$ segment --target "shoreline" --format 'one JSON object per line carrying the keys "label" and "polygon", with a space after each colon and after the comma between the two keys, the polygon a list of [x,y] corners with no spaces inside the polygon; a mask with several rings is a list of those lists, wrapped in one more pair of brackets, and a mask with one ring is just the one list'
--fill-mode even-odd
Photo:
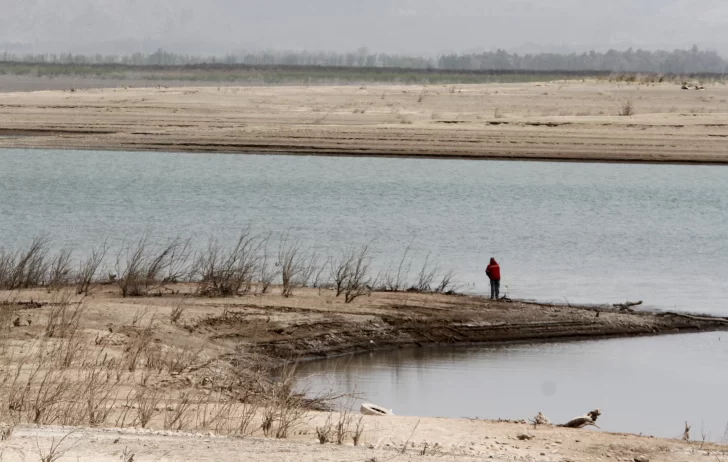
{"label": "shoreline", "polygon": [[[105,146],[101,148],[90,148],[84,145],[74,146],[24,146],[2,145],[3,136],[0,128],[0,149],[7,150],[53,150],[66,151],[111,152],[163,153],[174,154],[245,155],[272,156],[351,158],[405,159],[480,161],[513,162],[570,163],[597,164],[656,165],[693,166],[728,166],[728,158],[717,160],[675,159],[665,160],[624,158],[624,159],[601,158],[593,156],[577,157],[548,157],[526,156],[521,157],[509,156],[477,155],[467,156],[443,154],[429,154],[411,153],[403,154],[379,153],[362,153],[354,151],[347,151],[338,153],[307,151],[296,152],[271,150],[265,152],[253,149],[236,151],[196,149],[174,149],[170,146],[162,149],[157,149],[150,147],[129,147],[119,148],[112,146]],[[23,138],[32,136],[30,135],[18,135]],[[15,137],[9,135],[6,139]]]}
{"label": "shoreline", "polygon": [[588,334],[584,336],[533,338],[506,340],[488,340],[465,343],[444,344],[440,343],[427,343],[387,346],[379,348],[357,350],[324,356],[311,356],[299,358],[294,361],[295,364],[349,357],[370,353],[380,354],[399,350],[410,349],[465,349],[483,347],[492,347],[518,345],[536,345],[576,343],[597,341],[657,337],[665,337],[717,332],[728,332],[728,327],[694,328],[687,327],[671,332],[633,333],[625,334],[621,333],[598,335]]}

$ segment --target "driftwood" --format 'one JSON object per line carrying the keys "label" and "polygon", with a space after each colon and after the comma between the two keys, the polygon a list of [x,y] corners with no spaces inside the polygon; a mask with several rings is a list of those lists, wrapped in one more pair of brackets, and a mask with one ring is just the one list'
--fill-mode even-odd
{"label": "driftwood", "polygon": [[617,308],[621,311],[629,311],[633,312],[634,311],[633,307],[638,306],[643,304],[643,302],[641,301],[635,302],[631,302],[627,301],[627,302],[619,304],[614,304],[613,307]]}
{"label": "driftwood", "polygon": [[[558,427],[575,428],[583,428],[587,426],[593,426],[600,428],[595,422],[601,414],[601,409],[596,409],[585,414],[587,415],[577,417],[564,424],[558,425]],[[551,421],[540,411],[535,418],[529,420],[534,426],[541,425],[552,425]]]}
{"label": "driftwood", "polygon": [[576,428],[583,428],[587,426],[594,426],[600,428],[595,422],[601,414],[600,408],[595,410],[591,411],[585,415],[577,417],[562,425],[558,425],[559,427]]}
{"label": "driftwood", "polygon": [[535,418],[530,421],[533,425],[551,425],[551,421],[541,412],[539,412]]}
{"label": "driftwood", "polygon": [[670,316],[680,317],[692,320],[710,322],[715,322],[728,323],[728,318],[720,317],[713,317],[692,315],[683,313],[671,312],[663,312],[656,315],[661,317]]}
{"label": "driftwood", "polygon": [[685,424],[685,428],[684,432],[682,436],[682,440],[686,441],[690,441],[690,432],[691,428],[686,420]]}

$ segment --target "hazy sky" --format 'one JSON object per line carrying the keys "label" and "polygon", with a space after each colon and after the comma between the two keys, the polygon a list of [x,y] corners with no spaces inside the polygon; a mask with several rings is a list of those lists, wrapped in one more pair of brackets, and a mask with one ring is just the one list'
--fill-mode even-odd
{"label": "hazy sky", "polygon": [[106,51],[109,42],[127,42],[125,47],[138,48],[143,46],[128,39],[142,40],[171,49],[234,51],[241,49],[295,49],[348,51],[364,46],[374,51],[436,54],[440,52],[503,49],[512,50],[577,50],[636,47],[655,48],[690,47],[694,42],[703,48],[716,49],[726,56],[728,49],[728,0],[529,0],[61,0],[0,0],[0,42],[36,43],[37,50]]}

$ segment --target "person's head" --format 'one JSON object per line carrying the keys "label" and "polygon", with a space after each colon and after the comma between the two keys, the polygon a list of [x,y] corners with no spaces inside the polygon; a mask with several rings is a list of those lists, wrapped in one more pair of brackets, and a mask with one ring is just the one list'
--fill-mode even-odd
{"label": "person's head", "polygon": [[494,257],[491,257],[490,262],[491,264],[495,264],[497,263]]}

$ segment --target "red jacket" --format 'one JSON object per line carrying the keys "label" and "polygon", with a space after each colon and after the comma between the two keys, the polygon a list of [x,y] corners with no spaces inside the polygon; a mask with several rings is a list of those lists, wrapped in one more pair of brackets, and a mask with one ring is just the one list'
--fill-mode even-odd
{"label": "red jacket", "polygon": [[501,280],[500,266],[494,258],[491,258],[490,263],[485,271],[487,276],[492,280],[499,281]]}

